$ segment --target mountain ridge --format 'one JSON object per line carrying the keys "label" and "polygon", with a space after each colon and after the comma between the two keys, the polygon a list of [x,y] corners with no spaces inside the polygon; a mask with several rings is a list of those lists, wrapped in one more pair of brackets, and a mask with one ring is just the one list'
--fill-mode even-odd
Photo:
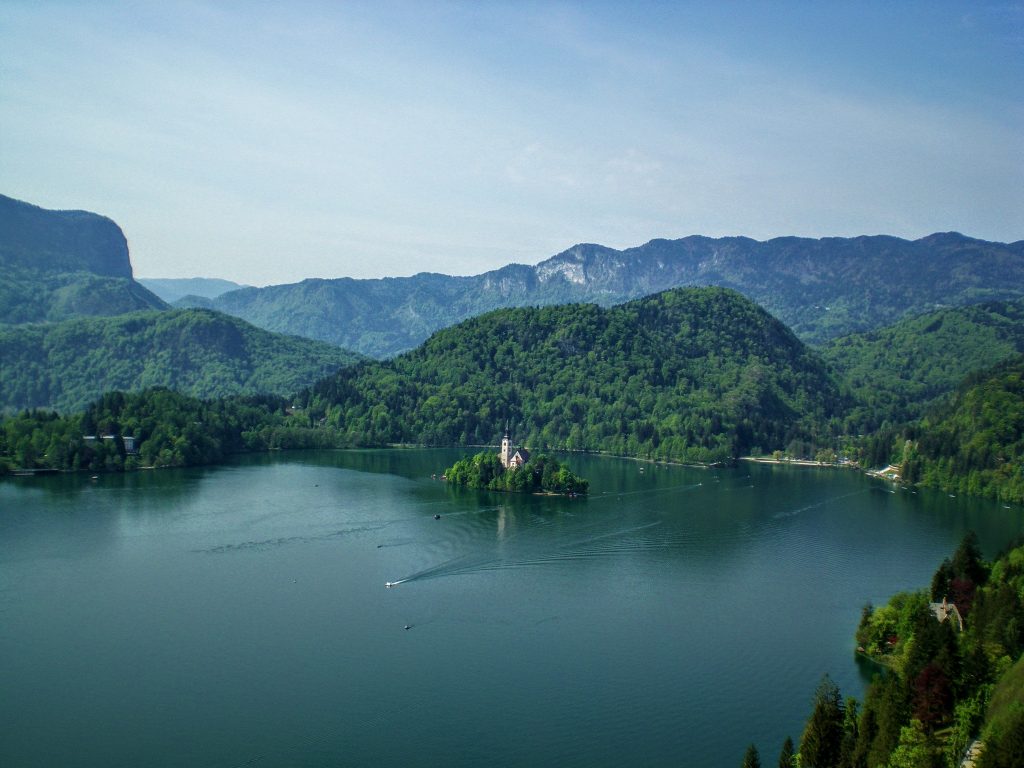
{"label": "mountain ridge", "polygon": [[743,236],[720,238],[693,235],[675,240],[657,239],[623,251],[593,243],[580,243],[534,265],[511,264],[473,276],[452,276],[426,271],[407,277],[370,278],[310,278],[296,283],[232,291],[197,304],[224,311],[271,330],[309,336],[377,357],[387,357],[415,347],[435,330],[499,307],[559,304],[592,301],[607,306],[676,287],[714,285],[735,289],[786,322],[805,340],[817,344],[834,337],[887,325],[904,316],[951,306],[1024,297],[1024,241],[997,244],[946,231],[912,241],[887,235],[819,238],[782,237],[760,242]]}
{"label": "mountain ridge", "polygon": [[249,287],[232,281],[219,278],[210,278],[194,277],[192,278],[136,278],[136,281],[165,301],[172,304],[177,301],[186,297],[195,297],[205,299],[212,299],[229,291]]}

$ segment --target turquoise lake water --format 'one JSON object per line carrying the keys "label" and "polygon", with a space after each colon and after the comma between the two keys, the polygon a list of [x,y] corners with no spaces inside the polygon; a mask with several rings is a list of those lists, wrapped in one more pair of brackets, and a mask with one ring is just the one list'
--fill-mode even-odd
{"label": "turquoise lake water", "polygon": [[864,602],[881,603],[897,590],[926,587],[937,565],[972,528],[990,558],[1024,530],[1022,509],[937,493],[910,493],[850,471],[743,465],[735,469],[696,469],[580,455],[561,457],[593,483],[590,498],[520,497],[457,491],[432,478],[465,451],[413,450],[294,453],[244,458],[227,467],[99,476],[72,475],[0,481],[0,766],[739,766],[748,743],[757,743],[764,763],[772,765],[787,734],[797,740],[816,685],[827,671],[846,694],[860,697],[869,672],[854,660],[853,636]]}

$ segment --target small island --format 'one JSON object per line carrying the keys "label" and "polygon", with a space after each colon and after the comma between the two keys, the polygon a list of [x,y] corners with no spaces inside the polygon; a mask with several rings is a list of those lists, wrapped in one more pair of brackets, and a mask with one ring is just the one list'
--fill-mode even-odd
{"label": "small island", "polygon": [[514,449],[507,431],[502,441],[500,454],[485,451],[459,461],[445,472],[444,477],[450,483],[472,488],[511,492],[579,495],[587,493],[589,481],[576,475],[554,458],[544,455],[533,456],[524,448]]}

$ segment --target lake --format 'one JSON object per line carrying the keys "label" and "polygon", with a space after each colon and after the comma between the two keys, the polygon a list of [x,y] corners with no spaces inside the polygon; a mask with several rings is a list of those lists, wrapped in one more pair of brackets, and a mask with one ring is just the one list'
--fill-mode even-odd
{"label": "lake", "polygon": [[245,457],[226,467],[99,476],[67,475],[0,481],[0,764],[7,766],[693,766],[739,766],[748,743],[757,743],[764,764],[774,764],[785,736],[798,740],[816,686],[827,671],[846,694],[861,697],[869,671],[855,661],[853,636],[864,602],[882,603],[896,590],[926,587],[936,567],[973,528],[990,558],[1024,530],[1022,509],[947,494],[903,491],[851,471],[744,464],[736,469],[698,469],[583,455],[560,457],[592,482],[590,498],[524,497],[461,491],[430,478],[468,452],[444,450],[314,452]]}

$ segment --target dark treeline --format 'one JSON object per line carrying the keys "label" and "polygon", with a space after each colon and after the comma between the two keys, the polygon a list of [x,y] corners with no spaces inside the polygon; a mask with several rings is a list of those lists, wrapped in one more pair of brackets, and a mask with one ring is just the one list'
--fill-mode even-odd
{"label": "dark treeline", "polygon": [[[886,672],[875,677],[862,703],[842,696],[837,686],[826,676],[816,692],[799,747],[800,768],[956,768],[976,738],[985,743],[977,768],[1020,768],[1024,763],[1024,592],[1024,546],[1015,547],[991,564],[983,562],[975,535],[968,534],[951,559],[940,564],[928,591],[896,594],[883,608],[865,607],[857,634],[858,650],[883,665]],[[792,743],[787,741],[782,756],[792,755]]]}
{"label": "dark treeline", "polygon": [[[185,466],[218,463],[231,453],[287,447],[326,447],[335,445],[339,436],[330,429],[311,429],[307,414],[289,409],[285,399],[273,396],[234,397],[206,401],[158,388],[138,393],[108,393],[79,414],[62,417],[47,411],[27,411],[0,422],[0,467],[11,469],[40,467],[67,470],[119,470],[150,466]],[[132,452],[126,447],[125,436],[135,438]]]}

